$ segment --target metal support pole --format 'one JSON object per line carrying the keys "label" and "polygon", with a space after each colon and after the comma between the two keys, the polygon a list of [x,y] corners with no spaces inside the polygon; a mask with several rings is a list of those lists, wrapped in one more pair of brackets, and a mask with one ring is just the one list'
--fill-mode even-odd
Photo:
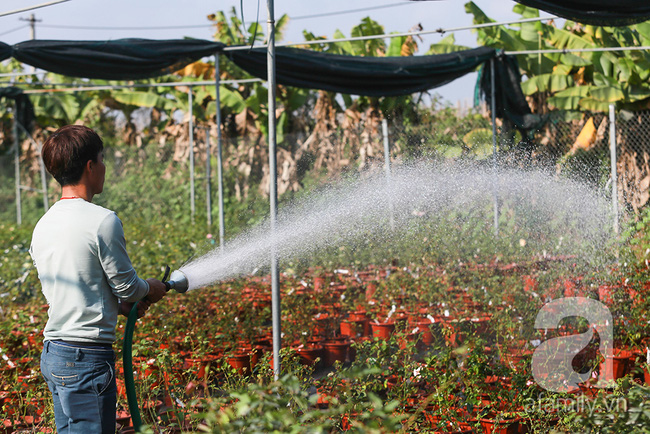
{"label": "metal support pole", "polygon": [[619,222],[618,201],[617,178],[617,154],[616,131],[616,121],[615,108],[614,104],[610,104],[609,107],[610,137],[610,150],[611,168],[612,190],[612,206],[614,222],[613,226],[615,234],[619,234]]}
{"label": "metal support pole", "polygon": [[207,215],[207,219],[208,231],[211,231],[212,223],[212,214],[211,191],[211,160],[210,137],[210,133],[209,128],[205,128],[206,144],[206,197]]}
{"label": "metal support pole", "polygon": [[494,184],[493,188],[494,202],[494,229],[495,235],[498,235],[499,229],[499,206],[497,186],[498,167],[497,154],[497,140],[496,117],[496,100],[495,77],[495,68],[494,66],[495,60],[494,58],[490,60],[491,82],[491,115],[492,121],[493,143],[493,168],[494,176],[493,180]]}
{"label": "metal support pole", "polygon": [[17,114],[18,112],[16,103],[14,103],[13,110],[14,117],[13,122],[14,147],[15,179],[16,202],[17,222],[18,226],[22,224],[21,184],[20,183],[20,147],[18,133],[18,125]]}
{"label": "metal support pole", "polygon": [[49,208],[48,194],[47,183],[46,173],[42,156],[42,146],[39,145],[39,156],[38,154],[39,161],[41,180],[43,196],[43,200],[44,212],[46,212]]}
{"label": "metal support pole", "polygon": [[219,65],[220,57],[218,53],[215,57],[216,103],[216,112],[217,138],[217,153],[218,165],[217,169],[218,173],[218,190],[219,212],[219,238],[220,248],[223,254],[225,235],[223,181],[222,146],[221,118],[220,99],[220,72]]}
{"label": "metal support pole", "polygon": [[191,219],[193,223],[195,214],[195,188],[194,165],[194,149],[193,114],[193,90],[191,86],[188,91],[189,117],[189,149],[190,171],[190,199]]}
{"label": "metal support pole", "polygon": [[278,381],[280,374],[281,323],[281,304],[280,299],[279,276],[276,240],[277,200],[277,174],[276,151],[276,121],[275,117],[276,103],[275,48],[275,36],[274,5],[273,0],[267,0],[267,21],[268,37],[267,60],[268,100],[268,120],[269,166],[270,226],[272,243],[271,252],[272,310],[274,378]]}
{"label": "metal support pole", "polygon": [[390,226],[391,230],[395,230],[394,215],[394,206],[393,202],[392,193],[390,190],[391,186],[391,170],[390,149],[390,145],[388,135],[388,128],[387,121],[384,117],[382,120],[382,129],[384,150],[385,164],[386,190],[389,196],[388,198],[389,202],[389,214]]}

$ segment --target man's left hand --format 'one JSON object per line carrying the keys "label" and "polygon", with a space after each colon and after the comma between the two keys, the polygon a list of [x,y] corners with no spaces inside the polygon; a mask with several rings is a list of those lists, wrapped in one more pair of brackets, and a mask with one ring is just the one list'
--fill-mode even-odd
{"label": "man's left hand", "polygon": [[[142,318],[145,314],[149,307],[150,307],[151,303],[145,298],[145,299],[139,301],[137,309],[138,314],[137,317]],[[119,308],[119,313],[127,318],[134,304],[129,302],[120,301]]]}

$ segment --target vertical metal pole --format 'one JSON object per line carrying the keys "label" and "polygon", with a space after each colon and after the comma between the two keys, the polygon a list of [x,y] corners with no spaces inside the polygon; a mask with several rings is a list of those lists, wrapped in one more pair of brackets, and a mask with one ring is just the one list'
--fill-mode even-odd
{"label": "vertical metal pole", "polygon": [[612,205],[614,221],[614,225],[613,226],[615,234],[619,234],[619,222],[618,201],[617,178],[617,154],[616,131],[616,121],[615,108],[614,104],[609,104],[610,140],[610,150],[611,168],[612,190]]}
{"label": "vertical metal pole", "polygon": [[48,194],[47,183],[46,173],[42,156],[42,145],[38,145],[39,156],[38,154],[39,161],[41,180],[42,189],[43,195],[43,201],[44,211],[46,213],[49,208]]}
{"label": "vertical metal pole", "polygon": [[193,89],[191,86],[188,91],[189,117],[189,148],[190,170],[190,202],[191,216],[192,222],[194,221],[195,211],[195,189],[194,166],[194,146],[193,123]]}
{"label": "vertical metal pole", "polygon": [[218,173],[218,189],[219,211],[219,236],[220,248],[223,254],[225,234],[224,206],[223,187],[223,175],[222,170],[223,166],[222,159],[222,143],[221,120],[220,97],[220,74],[219,65],[220,57],[218,53],[215,57],[216,96],[216,114],[217,136],[217,151],[218,165],[217,169]]}
{"label": "vertical metal pole", "polygon": [[277,174],[276,151],[276,122],[275,118],[276,104],[275,48],[275,37],[274,4],[273,0],[267,0],[267,21],[268,37],[267,60],[268,100],[269,170],[270,176],[269,185],[270,207],[270,225],[272,245],[271,252],[272,310],[274,376],[275,380],[279,380],[280,372],[281,324],[281,304],[280,299],[279,276],[276,240],[277,200]]}
{"label": "vertical metal pole", "polygon": [[212,214],[211,191],[211,160],[210,137],[210,133],[209,128],[205,128],[206,142],[206,197],[207,215],[207,219],[208,231],[210,231],[212,226]]}
{"label": "vertical metal pole", "polygon": [[490,60],[491,84],[491,115],[492,121],[493,143],[493,170],[494,176],[493,180],[494,184],[493,188],[494,202],[494,229],[495,235],[498,235],[499,229],[499,207],[497,185],[498,164],[497,157],[497,140],[496,117],[496,100],[495,77],[495,60],[494,58]]}
{"label": "vertical metal pole", "polygon": [[389,202],[389,214],[390,226],[391,230],[395,230],[394,215],[394,207],[391,188],[391,170],[390,149],[390,145],[388,135],[388,128],[387,121],[384,117],[382,120],[382,129],[384,150],[385,164],[386,190],[389,196],[388,198]]}
{"label": "vertical metal pole", "polygon": [[22,224],[22,212],[21,195],[20,172],[20,149],[18,133],[18,123],[17,116],[18,112],[16,103],[14,103],[13,110],[14,117],[13,118],[13,128],[15,155],[14,154],[15,172],[15,180],[16,202],[17,222],[18,226]]}

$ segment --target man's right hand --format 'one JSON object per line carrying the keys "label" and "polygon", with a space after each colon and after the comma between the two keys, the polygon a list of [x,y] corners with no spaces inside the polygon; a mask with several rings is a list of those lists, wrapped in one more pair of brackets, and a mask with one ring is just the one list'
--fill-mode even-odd
{"label": "man's right hand", "polygon": [[149,285],[149,292],[146,297],[152,304],[157,302],[161,300],[165,296],[167,292],[165,284],[157,279],[151,278],[146,280]]}

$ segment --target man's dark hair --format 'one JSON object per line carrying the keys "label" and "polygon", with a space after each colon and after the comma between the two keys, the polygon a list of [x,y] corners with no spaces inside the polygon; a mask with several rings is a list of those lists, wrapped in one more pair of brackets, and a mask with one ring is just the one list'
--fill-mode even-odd
{"label": "man's dark hair", "polygon": [[103,142],[97,133],[90,128],[80,125],[68,125],[60,128],[45,141],[42,150],[42,157],[46,168],[61,186],[74,185],[79,182],[88,161],[96,161],[99,154],[103,149]]}

